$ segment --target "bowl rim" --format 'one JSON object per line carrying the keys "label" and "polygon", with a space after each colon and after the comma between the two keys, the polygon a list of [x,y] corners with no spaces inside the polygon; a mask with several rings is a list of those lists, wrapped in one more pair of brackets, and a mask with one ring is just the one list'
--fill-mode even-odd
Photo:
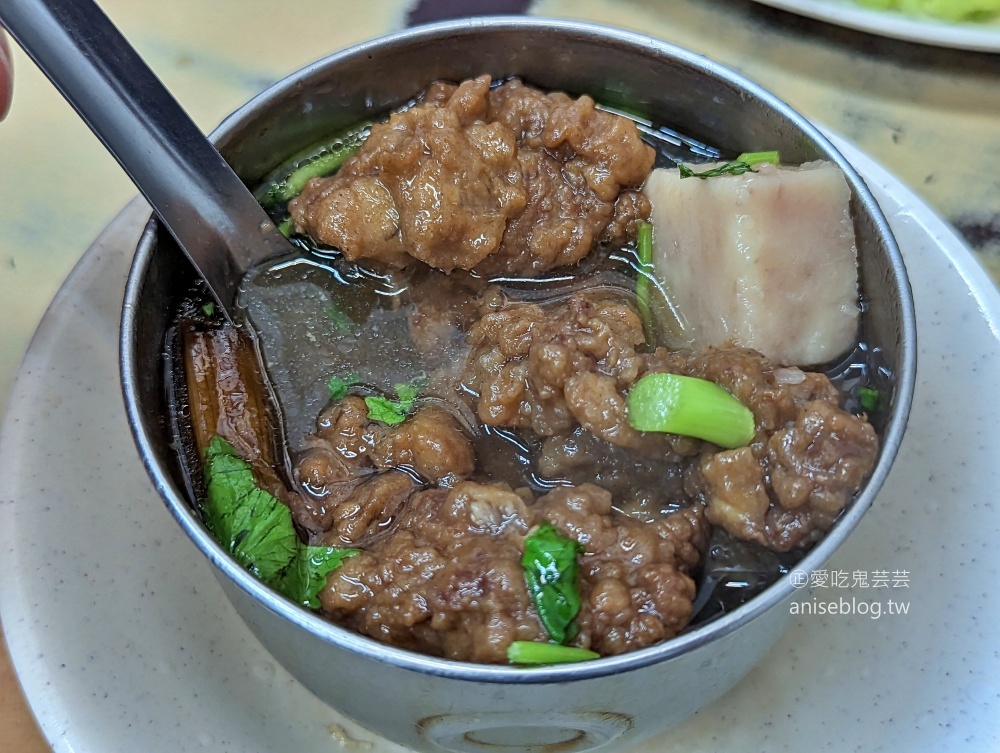
{"label": "bowl rim", "polygon": [[[733,611],[682,634],[640,650],[580,663],[536,667],[478,664],[430,656],[391,646],[337,625],[279,595],[237,564],[206,530],[184,496],[155,458],[154,441],[144,428],[138,387],[139,377],[133,358],[137,334],[135,313],[146,272],[155,249],[158,224],[154,215],[142,233],[127,281],[121,321],[119,361],[126,413],[139,454],[156,490],[181,528],[218,571],[270,612],[327,643],[369,659],[425,674],[474,682],[528,684],[583,680],[636,670],[680,656],[727,636],[783,601],[798,589],[785,576]],[[331,66],[377,53],[383,47],[487,32],[536,31],[559,34],[593,36],[655,56],[669,58],[711,78],[720,79],[754,97],[798,126],[844,173],[852,192],[871,218],[889,256],[892,281],[898,290],[902,312],[895,397],[877,464],[864,489],[821,542],[796,564],[794,571],[812,572],[825,562],[856,527],[886,479],[901,443],[913,397],[916,369],[916,326],[912,295],[902,258],[886,219],[862,178],[816,126],[761,86],[713,60],[670,43],[638,33],[598,24],[537,17],[487,16],[424,25],[386,35],[335,52],[292,73],[264,90],[223,120],[209,136],[216,143],[232,135],[254,112]]]}

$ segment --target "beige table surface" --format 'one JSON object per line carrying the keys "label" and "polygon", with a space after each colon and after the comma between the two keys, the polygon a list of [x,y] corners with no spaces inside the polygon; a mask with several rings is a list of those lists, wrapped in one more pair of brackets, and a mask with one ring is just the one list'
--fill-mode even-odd
{"label": "beige table surface", "polygon": [[[995,279],[1000,279],[1000,56],[952,51],[896,42],[803,19],[744,0],[537,0],[529,10],[540,15],[594,20],[648,33],[708,55],[758,81],[810,117],[836,131],[871,154],[963,232]],[[22,355],[50,299],[89,243],[135,192],[125,175],[27,58],[16,49],[15,101],[9,118],[0,125],[0,410],[6,407]],[[175,0],[167,5],[138,0],[103,0],[101,4],[206,131],[242,102],[283,75],[327,53],[405,25],[416,0],[371,0],[363,4],[326,0]],[[35,724],[8,656],[0,641],[0,753],[38,753],[51,750]],[[470,2],[457,4],[472,10],[500,2]],[[507,7],[528,3],[504,0]]]}

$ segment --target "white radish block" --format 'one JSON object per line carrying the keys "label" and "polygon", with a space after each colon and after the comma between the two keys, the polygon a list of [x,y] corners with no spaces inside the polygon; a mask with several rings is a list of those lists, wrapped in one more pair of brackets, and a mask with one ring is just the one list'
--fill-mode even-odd
{"label": "white radish block", "polygon": [[[829,162],[811,162],[795,168],[763,164],[745,175],[681,179],[677,169],[654,169],[643,189],[651,203],[654,230],[653,267],[673,314],[657,309],[677,343],[697,349],[730,343],[758,350],[778,364],[805,365],[824,363],[846,352],[855,341],[859,318],[856,237],[849,207],[850,191],[841,170]],[[698,173],[710,166],[697,166]]]}

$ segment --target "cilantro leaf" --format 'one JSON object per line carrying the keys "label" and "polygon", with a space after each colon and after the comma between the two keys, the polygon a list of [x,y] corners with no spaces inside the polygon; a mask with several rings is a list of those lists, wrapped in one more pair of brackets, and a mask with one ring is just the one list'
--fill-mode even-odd
{"label": "cilantro leaf", "polygon": [[338,401],[344,398],[347,394],[349,390],[354,384],[354,380],[350,378],[347,380],[334,376],[328,380],[327,384],[330,394],[332,400]]}
{"label": "cilantro leaf", "polygon": [[416,382],[406,384],[394,384],[398,399],[398,404],[401,410],[406,413],[412,411],[414,403],[419,393],[420,387]]}
{"label": "cilantro leaf", "polygon": [[211,440],[206,455],[206,478],[208,497],[204,510],[206,523],[217,539],[241,565],[267,583],[283,571],[294,554],[298,539],[291,522],[289,509],[268,493],[256,487],[250,465],[236,454],[235,449],[219,436]]}
{"label": "cilantro leaf", "polygon": [[359,550],[304,546],[299,540],[288,507],[266,491],[257,487],[250,464],[240,458],[235,449],[221,437],[214,436],[206,449],[204,470],[208,495],[202,511],[205,523],[216,539],[234,558],[239,564],[267,584],[297,603],[314,608],[320,607],[317,596],[330,572]]}
{"label": "cilantro leaf", "polygon": [[578,568],[577,555],[584,551],[581,544],[563,535],[550,523],[545,522],[526,538],[522,564],[529,593],[533,599],[543,625],[554,642],[564,644],[574,637],[579,629],[574,621],[581,607],[581,599],[578,588]]}
{"label": "cilantro leaf", "polygon": [[374,396],[369,396],[364,398],[368,411],[368,416],[370,419],[384,423],[390,426],[395,426],[404,421],[406,417],[406,413],[401,404],[384,397]]}
{"label": "cilantro leaf", "polygon": [[346,313],[336,306],[331,304],[326,310],[326,315],[332,322],[339,333],[344,334],[349,332],[354,328],[354,323]]}
{"label": "cilantro leaf", "polygon": [[380,396],[365,397],[365,401],[368,408],[368,418],[393,426],[402,422],[413,409],[420,391],[426,384],[426,379],[422,377],[415,379],[409,383],[398,383],[394,385],[397,397],[396,401]]}
{"label": "cilantro leaf", "polygon": [[344,560],[360,552],[355,549],[341,549],[330,547],[319,547],[301,546],[277,585],[277,589],[294,602],[317,610],[320,606],[318,595],[326,583],[328,574],[338,568]]}

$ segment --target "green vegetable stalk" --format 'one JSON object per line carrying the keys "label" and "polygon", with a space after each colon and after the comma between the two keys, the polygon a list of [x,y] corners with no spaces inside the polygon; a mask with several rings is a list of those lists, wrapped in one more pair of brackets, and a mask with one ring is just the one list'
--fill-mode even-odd
{"label": "green vegetable stalk", "polygon": [[749,152],[743,153],[737,157],[736,161],[752,167],[759,164],[768,163],[778,165],[780,161],[780,156],[778,151],[767,151]]}
{"label": "green vegetable stalk", "polygon": [[711,381],[673,374],[658,373],[646,375],[634,385],[627,398],[628,417],[630,425],[637,430],[663,432],[695,437],[711,442],[724,448],[734,448],[747,445],[755,436],[755,425],[753,413],[724,389]]}
{"label": "green vegetable stalk", "polygon": [[539,665],[585,661],[600,658],[598,653],[585,649],[555,644],[529,641],[513,641],[508,648],[507,655],[509,661],[514,664],[529,665]]}
{"label": "green vegetable stalk", "polygon": [[358,553],[356,549],[305,546],[299,539],[288,508],[265,490],[257,487],[250,464],[238,456],[235,449],[221,437],[214,435],[205,451],[204,471],[208,496],[202,511],[205,524],[219,543],[230,553],[239,564],[265,583],[296,603],[315,609],[320,607],[318,595],[325,584],[327,576],[347,558]]}
{"label": "green vegetable stalk", "polygon": [[677,166],[681,179],[693,177],[704,179],[726,175],[741,175],[751,171],[751,166],[745,163],[737,161],[732,161],[714,168],[700,172],[696,172],[686,165],[679,163]]}
{"label": "green vegetable stalk", "polygon": [[[314,177],[321,177],[334,173],[360,148],[368,134],[368,127],[361,127],[345,136],[341,136],[301,153],[273,173],[273,177],[262,185],[255,193],[258,202],[266,208],[278,207],[300,193],[308,180]],[[283,223],[280,228],[283,232],[291,227]]]}
{"label": "green vegetable stalk", "polygon": [[543,625],[554,642],[563,644],[574,638],[579,629],[574,621],[581,607],[581,599],[578,588],[578,568],[577,555],[583,552],[583,547],[577,542],[562,535],[552,524],[544,523],[526,537],[522,564],[529,593],[533,600]]}
{"label": "green vegetable stalk", "polygon": [[883,408],[883,400],[881,392],[878,389],[869,387],[859,387],[858,394],[859,401],[864,409],[869,413],[875,413],[879,411]]}
{"label": "green vegetable stalk", "polygon": [[642,321],[646,342],[652,347],[655,343],[655,334],[650,306],[650,295],[649,290],[650,278],[653,274],[652,255],[653,227],[651,223],[639,221],[637,232],[637,251],[639,266],[636,288],[637,303]]}
{"label": "green vegetable stalk", "polygon": [[777,165],[780,161],[780,154],[776,151],[761,151],[759,152],[750,152],[741,154],[737,159],[711,169],[700,172],[696,172],[686,165],[678,163],[678,169],[681,179],[692,177],[704,179],[726,175],[741,175],[752,171],[753,166],[764,163],[769,163]]}

